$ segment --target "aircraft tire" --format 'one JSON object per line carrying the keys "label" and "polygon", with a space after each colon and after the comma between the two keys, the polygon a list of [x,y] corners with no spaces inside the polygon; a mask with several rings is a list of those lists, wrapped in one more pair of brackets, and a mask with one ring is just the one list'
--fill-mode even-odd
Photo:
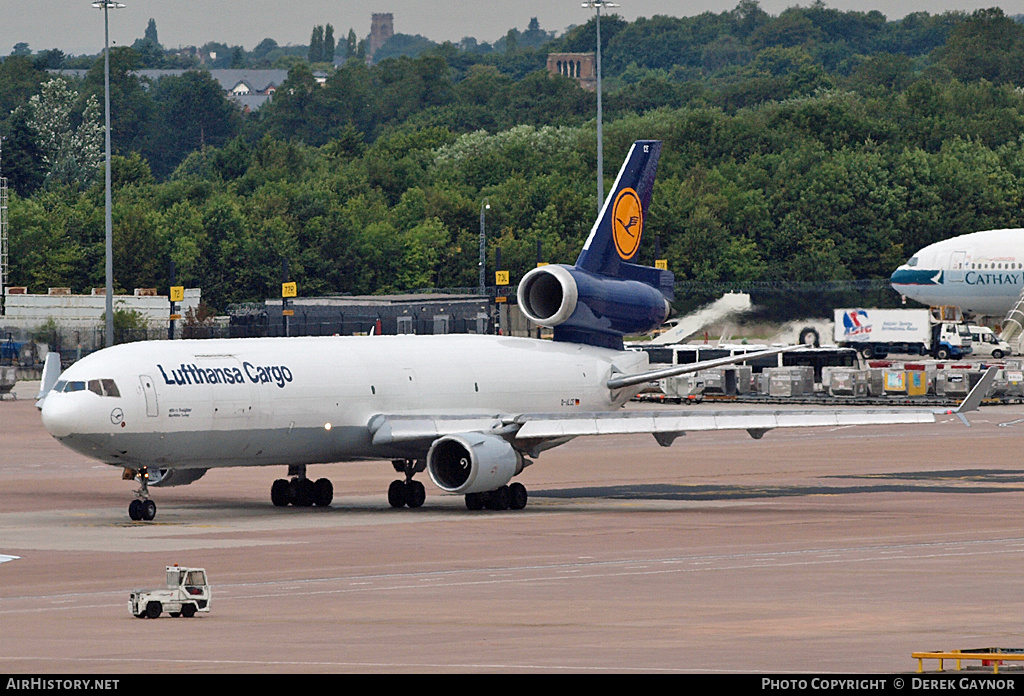
{"label": "aircraft tire", "polygon": [[320,478],[314,484],[314,489],[313,500],[315,505],[319,507],[325,507],[330,506],[334,496],[333,485],[329,479],[325,478]]}
{"label": "aircraft tire", "polygon": [[142,501],[138,499],[133,499],[129,505],[128,510],[128,514],[131,520],[138,521],[142,520]]}
{"label": "aircraft tire", "polygon": [[407,482],[407,487],[406,496],[407,494],[406,504],[411,508],[419,508],[424,504],[426,495],[424,486],[420,481],[411,480]]}
{"label": "aircraft tire", "polygon": [[147,605],[146,610],[146,614],[147,618],[154,619],[158,618],[163,611],[161,602],[155,601],[150,601]]}
{"label": "aircraft tire", "polygon": [[271,500],[274,506],[283,507],[288,505],[290,497],[289,494],[289,482],[285,479],[276,479],[272,485],[271,490]]}
{"label": "aircraft tire", "polygon": [[404,480],[395,480],[390,485],[388,491],[388,501],[392,508],[399,508],[405,506],[407,499],[407,488]]}
{"label": "aircraft tire", "polygon": [[151,521],[155,518],[157,507],[154,501],[148,499],[141,502],[141,515],[143,520],[147,521]]}
{"label": "aircraft tire", "polygon": [[509,487],[506,485],[492,491],[487,494],[487,507],[492,510],[499,511],[508,510],[511,502],[511,495],[509,491]]}
{"label": "aircraft tire", "polygon": [[521,510],[526,507],[528,500],[528,493],[526,488],[522,483],[516,482],[509,485],[510,501],[509,507],[513,510]]}
{"label": "aircraft tire", "polygon": [[315,493],[315,484],[307,478],[300,478],[292,481],[293,491],[293,504],[297,507],[309,507],[313,505]]}
{"label": "aircraft tire", "polygon": [[484,494],[480,493],[470,493],[465,495],[465,501],[467,509],[473,511],[482,510],[485,506]]}

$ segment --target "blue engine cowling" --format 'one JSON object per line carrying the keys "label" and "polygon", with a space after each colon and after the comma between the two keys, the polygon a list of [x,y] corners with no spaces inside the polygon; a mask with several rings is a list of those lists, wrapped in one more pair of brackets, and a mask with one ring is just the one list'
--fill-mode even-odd
{"label": "blue engine cowling", "polygon": [[622,350],[622,336],[629,334],[645,333],[660,326],[668,317],[671,307],[661,291],[644,282],[595,274],[573,266],[561,265],[547,265],[529,271],[520,282],[517,295],[519,306],[528,319],[541,326],[553,328],[555,340],[584,343]]}

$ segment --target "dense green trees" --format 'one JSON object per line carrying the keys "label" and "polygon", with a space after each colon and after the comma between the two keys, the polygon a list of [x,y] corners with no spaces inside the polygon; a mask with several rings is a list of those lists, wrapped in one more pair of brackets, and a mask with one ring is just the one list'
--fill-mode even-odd
{"label": "dense green trees", "polygon": [[[588,51],[595,40],[593,19],[555,39],[534,24],[488,52],[442,44],[417,57],[399,56],[371,66],[354,56],[319,84],[307,62],[295,63],[272,102],[255,114],[242,115],[204,72],[144,84],[132,75],[139,55],[127,48],[112,51],[116,286],[166,286],[167,260],[175,260],[179,281],[201,288],[214,308],[275,295],[282,256],[304,295],[476,286],[479,215],[486,197],[489,280],[499,248],[503,267],[519,277],[539,260],[572,263],[594,220],[595,95],[542,70],[547,50]],[[655,239],[681,284],[719,289],[764,283],[885,278],[909,252],[938,239],[979,229],[1024,225],[1024,99],[1016,72],[1024,62],[1024,28],[997,10],[936,15],[917,13],[895,23],[875,13],[839,12],[817,3],[770,17],[752,0],[742,0],[733,11],[690,18],[601,19],[606,59],[605,181],[610,184],[630,144],[637,138],[662,139],[665,146],[640,261],[653,264]],[[11,281],[37,289],[68,284],[77,290],[102,285],[102,191],[100,178],[44,184],[46,152],[27,105],[49,78],[33,58],[13,55],[0,62],[0,134],[5,134],[3,168],[11,184]],[[103,84],[95,66],[76,88],[75,127]],[[267,60],[280,48],[269,38],[253,51]],[[351,30],[343,52],[359,50]]]}

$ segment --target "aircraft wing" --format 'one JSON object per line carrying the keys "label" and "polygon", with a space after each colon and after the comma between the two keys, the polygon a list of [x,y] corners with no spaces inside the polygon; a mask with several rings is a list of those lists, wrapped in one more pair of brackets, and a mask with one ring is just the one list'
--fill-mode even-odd
{"label": "aircraft wing", "polygon": [[426,415],[377,415],[370,421],[369,428],[375,445],[422,442],[427,443],[445,435],[469,432],[483,432],[503,436],[534,456],[542,450],[580,436],[651,433],[662,446],[668,446],[678,437],[690,431],[745,430],[756,440],[775,428],[808,427],[837,427],[878,424],[914,424],[935,422],[937,414],[957,415],[968,426],[965,413],[976,409],[989,390],[998,369],[989,369],[957,409],[896,408],[776,409],[706,411],[692,407],[684,410],[621,410],[608,412],[499,414],[462,416]]}
{"label": "aircraft wing", "polygon": [[676,435],[691,431],[744,429],[757,439],[769,430],[786,427],[841,426],[880,424],[924,423],[936,421],[932,411],[891,409],[863,410],[761,410],[691,411],[626,411],[605,413],[601,412],[575,415],[549,414],[525,414],[515,419],[522,424],[516,433],[516,439],[541,439],[614,434],[647,433],[658,435]]}

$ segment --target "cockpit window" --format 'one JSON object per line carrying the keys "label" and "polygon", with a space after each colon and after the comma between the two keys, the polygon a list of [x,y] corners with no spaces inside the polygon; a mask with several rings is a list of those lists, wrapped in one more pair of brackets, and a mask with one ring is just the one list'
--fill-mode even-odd
{"label": "cockpit window", "polygon": [[88,390],[102,397],[120,397],[119,389],[113,379],[95,379],[87,381],[74,381],[58,380],[53,387],[53,391],[58,393],[63,392],[67,393],[72,392]]}
{"label": "cockpit window", "polygon": [[119,391],[114,381],[110,379],[99,379],[88,381],[88,389],[100,396],[116,397],[120,396]]}
{"label": "cockpit window", "polygon": [[908,260],[907,265],[911,267],[915,267],[916,266],[918,262],[918,258],[917,257],[913,257]]}

